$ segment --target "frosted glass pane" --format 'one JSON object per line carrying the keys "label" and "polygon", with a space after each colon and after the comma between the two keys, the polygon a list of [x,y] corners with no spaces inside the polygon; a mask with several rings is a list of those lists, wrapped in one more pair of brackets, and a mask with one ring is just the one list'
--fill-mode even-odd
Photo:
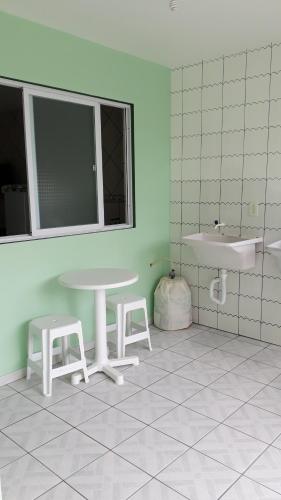
{"label": "frosted glass pane", "polygon": [[50,228],[94,224],[98,222],[96,173],[94,168],[95,162],[94,123],[94,107],[62,101],[38,97],[33,97],[35,139],[40,221],[40,228]]}

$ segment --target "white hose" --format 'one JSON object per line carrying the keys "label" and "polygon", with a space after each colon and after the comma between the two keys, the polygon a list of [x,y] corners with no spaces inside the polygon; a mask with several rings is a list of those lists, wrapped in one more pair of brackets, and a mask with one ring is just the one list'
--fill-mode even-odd
{"label": "white hose", "polygon": [[[226,287],[227,271],[223,269],[222,271],[221,269],[221,276],[212,280],[210,286],[209,296],[212,301],[219,305],[221,305],[225,304],[226,300]],[[219,290],[218,294],[219,298],[218,299],[215,295],[215,287],[218,283],[219,287]]]}

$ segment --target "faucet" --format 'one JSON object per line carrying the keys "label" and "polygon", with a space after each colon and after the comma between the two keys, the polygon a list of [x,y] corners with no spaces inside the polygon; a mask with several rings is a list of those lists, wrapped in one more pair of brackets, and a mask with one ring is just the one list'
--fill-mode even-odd
{"label": "faucet", "polygon": [[223,227],[227,226],[226,225],[225,223],[219,223],[219,221],[217,220],[214,221],[215,227],[215,231],[217,228],[220,233],[220,228]]}

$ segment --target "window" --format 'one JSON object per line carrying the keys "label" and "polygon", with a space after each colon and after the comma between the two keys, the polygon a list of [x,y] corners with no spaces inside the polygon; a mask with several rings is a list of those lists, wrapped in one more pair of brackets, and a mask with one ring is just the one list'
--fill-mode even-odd
{"label": "window", "polygon": [[100,231],[120,228],[133,227],[132,189],[131,107],[129,104],[107,101],[102,99],[44,88],[0,79],[0,242]]}

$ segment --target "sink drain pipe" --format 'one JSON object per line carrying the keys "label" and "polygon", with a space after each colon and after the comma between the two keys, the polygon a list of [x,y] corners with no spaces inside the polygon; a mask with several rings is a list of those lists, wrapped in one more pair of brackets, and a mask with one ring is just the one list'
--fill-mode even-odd
{"label": "sink drain pipe", "polygon": [[[221,271],[220,277],[216,278],[211,281],[209,294],[212,301],[219,305],[221,305],[225,304],[226,300],[226,286],[227,272],[224,268]],[[218,291],[215,290],[216,285],[218,285]]]}

